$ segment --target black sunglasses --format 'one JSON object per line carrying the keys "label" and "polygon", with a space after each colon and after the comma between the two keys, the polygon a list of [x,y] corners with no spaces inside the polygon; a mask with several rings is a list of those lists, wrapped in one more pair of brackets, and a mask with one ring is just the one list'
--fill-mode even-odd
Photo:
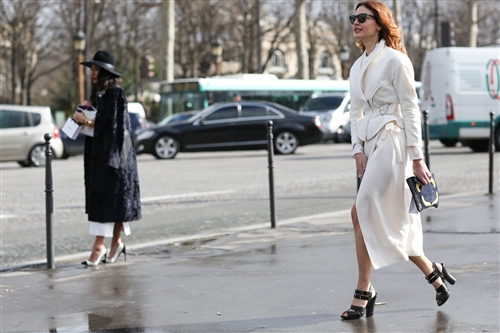
{"label": "black sunglasses", "polygon": [[376,21],[376,16],[370,14],[364,13],[356,15],[350,15],[349,17],[351,24],[355,24],[354,23],[357,18],[359,23],[363,23],[365,22],[367,17],[371,17],[375,19]]}

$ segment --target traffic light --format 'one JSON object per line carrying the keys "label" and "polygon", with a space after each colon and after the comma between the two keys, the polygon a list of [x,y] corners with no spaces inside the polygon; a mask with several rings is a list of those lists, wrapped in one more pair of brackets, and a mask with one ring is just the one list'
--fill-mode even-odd
{"label": "traffic light", "polygon": [[148,56],[143,56],[141,59],[141,78],[146,79],[144,78],[154,77],[155,73],[154,72],[155,65],[154,64],[154,60],[151,56],[147,55]]}
{"label": "traffic light", "polygon": [[456,46],[455,45],[455,39],[454,26],[452,22],[444,21],[445,22],[441,22],[441,41],[442,47]]}

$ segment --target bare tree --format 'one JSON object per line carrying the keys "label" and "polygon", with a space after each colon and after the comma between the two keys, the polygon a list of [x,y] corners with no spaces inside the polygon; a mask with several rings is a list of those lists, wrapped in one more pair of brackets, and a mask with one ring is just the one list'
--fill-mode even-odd
{"label": "bare tree", "polygon": [[468,26],[468,46],[471,47],[476,47],[477,45],[478,27],[477,21],[478,17],[478,1],[474,0],[465,0],[468,6],[468,18],[467,22]]}
{"label": "bare tree", "polygon": [[[83,30],[84,19],[83,12],[83,2],[79,1],[64,1],[57,4],[48,9],[50,11],[46,15],[51,17],[50,24],[47,28],[46,32],[50,37],[52,44],[43,67],[39,75],[48,75],[43,79],[44,85],[51,93],[54,98],[52,104],[56,105],[56,109],[61,110],[74,110],[78,101],[77,98],[77,70],[79,65],[77,62],[77,56],[73,46],[73,40],[74,36],[78,30]],[[107,1],[104,0],[97,4],[93,1],[90,2],[88,41],[87,47],[94,50],[100,38],[105,38],[99,30],[100,23],[105,15]]]}
{"label": "bare tree", "polygon": [[[155,2],[131,1],[118,1],[102,0],[98,2],[90,1],[88,16],[89,24],[88,48],[90,57],[98,50],[106,50],[114,54],[116,58],[116,66],[124,76],[123,86],[128,93],[139,99],[142,86],[139,70],[141,57],[153,51],[159,51],[159,46],[154,41],[159,39],[159,34],[155,32],[156,12],[155,8],[159,7],[159,3]],[[51,30],[53,38],[57,43],[54,48],[54,54],[59,54],[55,58],[59,64],[57,73],[52,73],[55,83],[50,86],[57,99],[58,108],[67,110],[75,107],[76,101],[76,85],[78,64],[75,59],[75,52],[73,48],[73,37],[77,31],[83,28],[83,6],[81,1],[66,1],[54,6]]]}
{"label": "bare tree", "polygon": [[292,6],[286,2],[271,2],[267,2],[263,12],[262,19],[265,23],[262,28],[262,37],[263,42],[268,43],[267,47],[268,51],[264,61],[263,60],[262,68],[268,67],[275,51],[279,49],[280,45],[284,47],[290,42],[292,37],[290,33],[293,26],[293,9],[291,12]]}
{"label": "bare tree", "polygon": [[143,3],[143,1],[135,0],[133,1],[122,1],[110,3],[102,26],[107,28],[110,32],[109,39],[105,41],[101,44],[114,53],[117,60],[117,65],[124,74],[124,88],[130,93],[134,95],[136,100],[140,100],[142,92],[142,83],[140,75],[140,66],[142,57],[147,55],[151,52],[152,40],[157,39],[159,36],[155,34],[156,27],[153,27],[154,15],[158,13],[159,3],[153,6]]}
{"label": "bare tree", "polygon": [[[312,80],[318,76],[318,60],[319,53],[322,49],[327,52],[332,56],[332,60],[338,58],[339,42],[338,37],[332,25],[328,23],[328,16],[327,12],[329,12],[332,4],[335,5],[335,2],[322,2],[319,7],[314,1],[309,1],[307,4],[307,17],[308,27],[307,31],[309,47],[309,75]],[[335,66],[336,62],[332,62],[334,72],[333,72],[332,76],[341,76],[341,69]]]}
{"label": "bare tree", "polygon": [[308,65],[307,42],[307,33],[306,10],[306,0],[295,0],[295,12],[294,29],[296,49],[297,58],[298,64],[298,68],[297,77],[301,79],[309,79]]}
{"label": "bare tree", "polygon": [[175,36],[175,0],[165,0],[162,2],[161,13],[162,21],[161,19],[162,34],[165,38],[161,38],[161,73],[160,78],[163,80],[172,81],[174,78],[174,70],[175,60],[174,56]]}
{"label": "bare tree", "polygon": [[2,0],[0,3],[0,10],[2,17],[2,28],[1,59],[9,64],[3,69],[1,74],[8,78],[9,83],[4,91],[2,91],[2,101],[10,103],[28,105],[31,103],[31,89],[34,82],[34,75],[38,62],[38,56],[40,49],[40,34],[38,20],[40,14],[41,6],[38,0],[27,2]]}
{"label": "bare tree", "polygon": [[351,66],[354,62],[361,54],[355,45],[356,40],[353,35],[351,25],[347,17],[355,12],[355,6],[358,1],[356,0],[347,0],[345,1],[332,1],[323,3],[321,11],[321,17],[324,22],[330,26],[330,28],[337,39],[337,43],[330,46],[332,53],[340,57],[341,46],[346,47],[350,49],[350,54],[348,62]]}
{"label": "bare tree", "polygon": [[[443,9],[440,19],[443,21],[448,21],[452,23],[452,29],[456,46],[477,46],[488,45],[498,43],[498,37],[500,39],[498,22],[500,19],[500,11],[497,1],[481,0],[457,0],[453,1],[440,3]],[[477,8],[477,14],[473,13]]]}
{"label": "bare tree", "polygon": [[[397,25],[401,30],[402,31],[403,30],[401,12],[401,8],[400,1],[398,0],[393,0],[393,5],[392,10],[394,14],[394,20],[395,20]],[[402,34],[401,37],[401,43],[404,47],[405,43],[404,38],[404,34]]]}
{"label": "bare tree", "polygon": [[478,20],[477,18],[478,27],[477,46],[494,45],[500,44],[500,25],[497,23],[500,22],[500,9],[497,1],[480,1],[478,8]]}
{"label": "bare tree", "polygon": [[253,0],[236,0],[231,2],[231,5],[226,9],[231,13],[229,16],[228,25],[234,28],[227,31],[230,43],[225,48],[229,59],[238,59],[241,65],[240,71],[244,73],[252,73],[257,72],[258,68],[257,59],[255,51],[257,48],[257,39],[256,12],[257,1]]}
{"label": "bare tree", "polygon": [[433,15],[435,8],[418,0],[411,0],[406,2],[401,14],[403,23],[403,32],[405,36],[405,47],[414,67],[416,81],[420,79],[422,64],[426,52],[436,46],[434,26],[434,19]]}
{"label": "bare tree", "polygon": [[180,2],[176,2],[176,29],[177,37],[175,43],[177,51],[176,58],[182,70],[182,77],[197,77],[208,74],[211,64],[211,42],[214,38],[222,36],[228,30],[224,26],[224,19],[227,9],[224,5],[224,1],[216,1],[210,2],[200,1],[184,1]]}

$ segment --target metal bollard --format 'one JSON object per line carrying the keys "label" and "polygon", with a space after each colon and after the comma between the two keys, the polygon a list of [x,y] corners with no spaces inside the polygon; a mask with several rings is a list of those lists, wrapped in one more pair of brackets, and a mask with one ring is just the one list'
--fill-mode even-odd
{"label": "metal bollard", "polygon": [[424,141],[424,150],[425,162],[429,170],[431,169],[430,166],[429,144],[429,130],[428,117],[429,111],[424,109],[423,113],[424,121],[424,132],[425,136]]}
{"label": "metal bollard", "polygon": [[267,129],[268,151],[268,159],[269,179],[270,201],[271,228],[275,228],[276,226],[275,198],[274,192],[274,188],[273,169],[274,169],[273,162],[273,157],[274,153],[273,148],[273,121],[268,121],[266,125]]}
{"label": "metal bollard", "polygon": [[52,160],[52,154],[50,146],[51,135],[47,133],[44,135],[45,143],[45,149],[46,163],[45,167],[46,171],[45,183],[46,203],[46,232],[47,254],[47,269],[55,269],[54,256],[54,249],[52,231],[52,224],[53,202],[53,187],[51,162]]}
{"label": "metal bollard", "polygon": [[490,112],[490,136],[489,141],[490,139],[489,146],[489,190],[488,194],[493,195],[493,184],[494,162],[495,143],[494,136],[494,112]]}

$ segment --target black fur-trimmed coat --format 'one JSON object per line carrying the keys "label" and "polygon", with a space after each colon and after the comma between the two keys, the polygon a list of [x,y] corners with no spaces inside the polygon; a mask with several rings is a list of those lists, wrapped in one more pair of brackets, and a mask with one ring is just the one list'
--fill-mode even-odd
{"label": "black fur-trimmed coat", "polygon": [[97,110],[94,128],[94,137],[87,136],[85,143],[84,161],[86,200],[86,211],[89,221],[102,223],[111,222],[129,222],[141,219],[141,209],[139,183],[135,150],[132,146],[126,157],[121,151],[127,151],[124,147],[124,141],[131,140],[127,143],[132,144],[130,120],[127,108],[127,100],[124,90],[119,86],[115,86],[108,89],[102,94],[98,94],[96,106]]}

